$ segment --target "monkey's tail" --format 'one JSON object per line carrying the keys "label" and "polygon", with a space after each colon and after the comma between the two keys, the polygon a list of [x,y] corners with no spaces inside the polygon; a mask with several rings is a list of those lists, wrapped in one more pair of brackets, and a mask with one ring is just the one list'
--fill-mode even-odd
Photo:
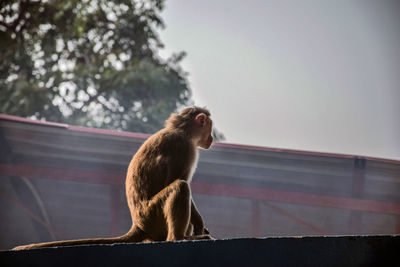
{"label": "monkey's tail", "polygon": [[126,243],[137,242],[141,242],[147,238],[145,233],[139,227],[133,226],[127,233],[123,235],[118,237],[108,238],[101,238],[85,239],[71,240],[59,241],[40,243],[32,244],[28,245],[18,246],[11,250],[21,250],[34,248],[51,247],[68,246],[77,245],[100,244]]}

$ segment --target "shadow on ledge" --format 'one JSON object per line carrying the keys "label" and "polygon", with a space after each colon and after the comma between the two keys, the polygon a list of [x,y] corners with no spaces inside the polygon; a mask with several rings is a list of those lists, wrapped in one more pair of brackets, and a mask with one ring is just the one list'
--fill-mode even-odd
{"label": "shadow on ledge", "polygon": [[386,265],[395,266],[400,266],[400,236],[341,236],[339,237],[293,237],[271,238],[250,238],[208,241],[195,241],[125,244],[103,245],[89,245],[70,247],[32,249],[23,251],[0,251],[0,266],[148,266],[297,266],[382,266]]}

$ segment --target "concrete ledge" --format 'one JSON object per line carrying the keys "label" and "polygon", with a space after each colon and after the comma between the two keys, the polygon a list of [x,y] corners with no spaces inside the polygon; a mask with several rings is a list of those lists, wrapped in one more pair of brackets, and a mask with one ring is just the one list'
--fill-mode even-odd
{"label": "concrete ledge", "polygon": [[315,237],[255,238],[233,239],[228,240],[171,242],[128,244],[98,245],[36,249],[24,251],[0,251],[0,266],[7,266],[153,266],[299,266],[383,266],[390,263],[391,266],[400,266],[400,236],[341,236],[339,237]]}

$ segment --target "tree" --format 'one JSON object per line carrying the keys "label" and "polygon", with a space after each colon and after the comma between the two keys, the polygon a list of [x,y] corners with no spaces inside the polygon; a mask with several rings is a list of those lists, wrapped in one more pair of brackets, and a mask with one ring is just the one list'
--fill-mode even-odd
{"label": "tree", "polygon": [[164,24],[158,13],[164,8],[164,0],[135,1],[131,0],[46,0],[0,1],[0,112],[14,115],[87,126],[150,133],[162,128],[164,120],[180,106],[191,104],[191,93],[187,80],[187,75],[179,66],[181,59],[186,55],[182,52],[174,55],[166,61],[157,56],[157,50],[163,46],[156,32],[156,28],[163,28]]}

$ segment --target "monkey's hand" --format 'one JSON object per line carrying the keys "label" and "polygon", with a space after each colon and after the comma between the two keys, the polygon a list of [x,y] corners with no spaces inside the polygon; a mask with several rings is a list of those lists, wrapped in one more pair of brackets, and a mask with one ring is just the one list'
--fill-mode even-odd
{"label": "monkey's hand", "polygon": [[205,234],[209,235],[210,234],[209,230],[205,227],[203,229],[203,234]]}
{"label": "monkey's hand", "polygon": [[210,234],[209,230],[205,227],[204,222],[201,216],[199,215],[200,216],[192,217],[193,230],[193,234],[196,235],[208,235]]}
{"label": "monkey's hand", "polygon": [[193,226],[193,234],[196,235],[200,235],[204,234],[204,224],[203,220],[201,216],[198,212],[193,212],[193,210],[192,209],[191,223]]}
{"label": "monkey's hand", "polygon": [[193,234],[196,235],[208,235],[209,233],[208,229],[204,227],[204,222],[193,201],[192,199],[191,212],[191,217],[190,221],[193,226]]}
{"label": "monkey's hand", "polygon": [[204,227],[200,228],[196,231],[196,228],[194,228],[194,232],[193,230],[194,235],[210,235],[210,234],[209,230],[206,227],[202,226]]}
{"label": "monkey's hand", "polygon": [[203,221],[198,221],[197,223],[193,223],[194,228],[193,231],[194,235],[201,235],[205,233],[204,230],[204,225]]}

